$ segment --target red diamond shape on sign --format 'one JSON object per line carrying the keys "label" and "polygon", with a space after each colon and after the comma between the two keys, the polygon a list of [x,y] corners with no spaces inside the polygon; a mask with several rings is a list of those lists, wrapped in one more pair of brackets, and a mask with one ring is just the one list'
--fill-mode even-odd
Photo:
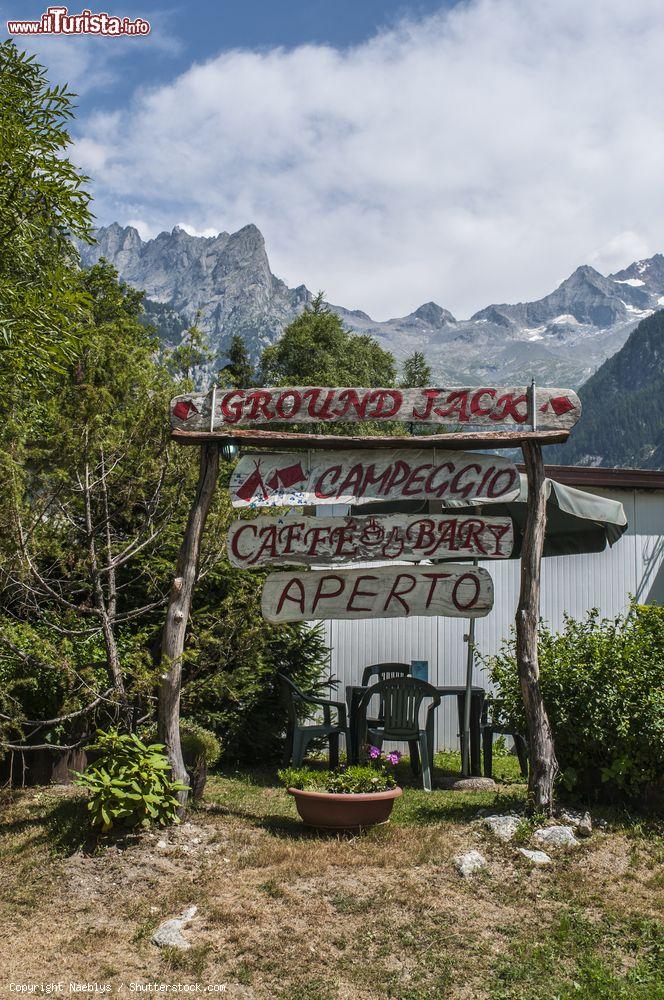
{"label": "red diamond shape on sign", "polygon": [[195,409],[192,403],[188,401],[181,400],[173,407],[173,413],[176,418],[185,421]]}
{"label": "red diamond shape on sign", "polygon": [[550,402],[551,406],[557,416],[560,416],[575,408],[573,404],[568,397],[564,396],[551,398]]}

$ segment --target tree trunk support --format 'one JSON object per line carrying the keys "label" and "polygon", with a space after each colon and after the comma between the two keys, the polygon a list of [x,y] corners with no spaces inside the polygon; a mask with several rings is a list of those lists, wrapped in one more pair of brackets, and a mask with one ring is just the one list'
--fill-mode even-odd
{"label": "tree trunk support", "polygon": [[546,524],[546,485],[541,445],[534,441],[526,441],[522,447],[528,483],[527,508],[521,559],[520,597],[516,618],[516,652],[519,677],[528,731],[530,768],[528,791],[530,807],[550,813],[553,807],[553,788],[558,769],[551,728],[542,697],[539,680],[538,645],[538,627],[540,615],[540,582],[541,562]]}
{"label": "tree trunk support", "polygon": [[[175,780],[188,784],[188,777],[182,754],[179,729],[182,658],[194,587],[197,579],[202,536],[216,485],[219,467],[219,449],[217,444],[206,444],[201,447],[200,470],[196,495],[191,507],[185,532],[178,556],[175,578],[171,590],[162,641],[161,658],[163,672],[160,685],[158,725],[159,738],[165,745]],[[184,791],[177,794],[183,808],[186,804],[188,792]]]}

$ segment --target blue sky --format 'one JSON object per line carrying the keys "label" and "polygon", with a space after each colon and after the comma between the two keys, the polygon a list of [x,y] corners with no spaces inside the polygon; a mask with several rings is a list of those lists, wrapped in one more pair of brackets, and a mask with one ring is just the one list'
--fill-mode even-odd
{"label": "blue sky", "polygon": [[[417,0],[409,3],[402,0],[222,0],[184,4],[168,4],[138,1],[135,5],[102,3],[97,6],[89,0],[65,4],[71,14],[79,13],[85,6],[92,11],[103,10],[119,16],[142,17],[150,21],[152,38],[123,39],[116,47],[122,52],[117,64],[119,70],[110,87],[103,83],[88,88],[83,80],[76,79],[80,92],[79,107],[82,115],[93,109],[114,107],[129,99],[137,87],[163,84],[184,71],[195,61],[204,61],[224,51],[237,48],[263,50],[281,46],[289,48],[308,43],[344,48],[362,42],[381,30],[387,30],[405,17],[421,18],[445,6],[438,0]],[[3,21],[16,18],[38,20],[47,7],[56,4],[6,0],[0,6]],[[47,62],[49,51],[62,44],[62,39],[44,37],[38,49]],[[100,52],[117,43],[107,38],[84,40]],[[65,44],[72,46],[81,40],[71,37]]]}
{"label": "blue sky", "polygon": [[[175,5],[144,3],[115,7],[105,1],[100,7],[112,14],[147,17],[154,29],[148,38],[43,37],[32,45],[54,81],[68,81],[80,95],[71,157],[90,175],[98,222],[134,224],[145,239],[176,225],[205,236],[255,223],[263,231],[272,270],[289,284],[324,290],[330,300],[386,320],[433,299],[461,318],[492,302],[521,301],[545,295],[582,262],[607,273],[664,248],[664,3],[653,0],[466,0],[462,3],[325,0],[253,0]],[[46,4],[0,0],[2,19],[39,17]]]}

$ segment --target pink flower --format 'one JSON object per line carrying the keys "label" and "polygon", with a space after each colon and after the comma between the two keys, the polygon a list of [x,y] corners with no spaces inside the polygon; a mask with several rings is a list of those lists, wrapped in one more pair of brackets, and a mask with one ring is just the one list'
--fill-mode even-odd
{"label": "pink flower", "polygon": [[386,759],[391,765],[396,766],[399,762],[401,758],[401,753],[397,750],[387,753]]}
{"label": "pink flower", "polygon": [[373,746],[369,746],[369,756],[373,761],[381,757],[381,750],[377,747]]}

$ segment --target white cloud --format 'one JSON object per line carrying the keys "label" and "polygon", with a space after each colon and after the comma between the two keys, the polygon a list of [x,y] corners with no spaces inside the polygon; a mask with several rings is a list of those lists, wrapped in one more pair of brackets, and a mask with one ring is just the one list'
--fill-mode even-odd
{"label": "white cloud", "polygon": [[201,237],[213,237],[219,235],[219,229],[214,227],[210,227],[202,229],[198,229],[189,223],[185,222],[180,222],[175,224],[192,236]]}
{"label": "white cloud", "polygon": [[172,227],[176,218],[187,218],[187,231],[216,232],[255,222],[264,233],[274,271],[290,283],[325,289],[329,300],[367,310],[379,318],[402,314],[432,297],[462,317],[492,301],[511,301],[543,295],[579,264],[592,261],[612,269],[664,248],[664,5],[653,0],[473,0],[420,22],[407,22],[347,51],[311,45],[289,50],[227,52],[188,71],[168,85],[141,92],[120,115],[84,122],[81,155],[95,165],[98,217],[123,222],[123,206],[153,231]]}

